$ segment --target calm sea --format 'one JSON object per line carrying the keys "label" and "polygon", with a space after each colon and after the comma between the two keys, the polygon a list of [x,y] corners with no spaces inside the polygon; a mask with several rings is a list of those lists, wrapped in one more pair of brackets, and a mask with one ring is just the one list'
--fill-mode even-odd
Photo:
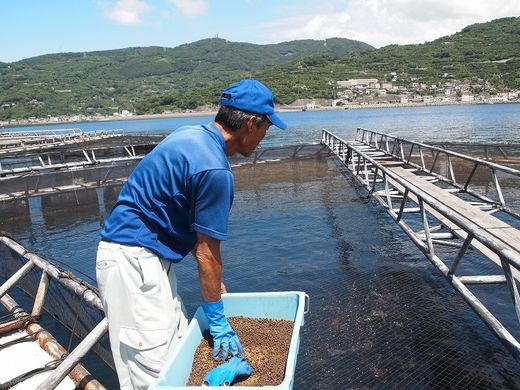
{"label": "calm sea", "polygon": [[[289,112],[279,114],[288,125],[288,130],[280,132],[272,128],[262,143],[263,146],[315,142],[319,141],[323,127],[347,139],[354,138],[356,127],[362,127],[420,141],[483,142],[520,142],[520,104],[495,104],[493,105],[464,105],[369,109],[359,109],[323,111]],[[183,125],[206,123],[214,118],[209,116],[192,117],[95,122],[8,128],[2,130],[22,131],[32,129],[78,128],[83,130],[120,129],[132,133],[168,133]]]}
{"label": "calm sea", "polygon": [[[457,388],[480,389],[520,387],[520,368],[496,338],[377,204],[370,201],[341,174],[333,159],[271,164],[235,170],[236,190],[230,223],[230,239],[223,243],[224,278],[230,291],[268,291],[301,290],[310,294],[310,311],[306,316],[295,379],[295,389],[347,389],[402,388],[435,389]],[[520,104],[510,104],[354,110],[282,113],[282,118],[290,125],[287,131],[270,130],[262,145],[267,146],[318,142],[323,127],[349,140],[354,137],[356,127],[363,127],[421,141],[500,142],[520,143]],[[110,204],[48,212],[41,209],[39,199],[32,198],[30,219],[0,219],[0,229],[9,231],[28,247],[49,259],[67,263],[87,275],[95,275],[94,262],[99,231]],[[182,125],[209,122],[211,117],[181,118],[84,123],[73,124],[82,130],[117,129],[135,133],[167,133]],[[199,301],[196,265],[189,256],[176,268],[180,292],[191,315]],[[509,298],[509,291],[482,291],[483,299],[496,304],[499,310]],[[118,387],[113,372],[97,367],[96,371],[108,388]],[[501,314],[506,324],[514,326],[514,315],[503,309]],[[38,128],[68,128],[72,125],[35,127]]]}

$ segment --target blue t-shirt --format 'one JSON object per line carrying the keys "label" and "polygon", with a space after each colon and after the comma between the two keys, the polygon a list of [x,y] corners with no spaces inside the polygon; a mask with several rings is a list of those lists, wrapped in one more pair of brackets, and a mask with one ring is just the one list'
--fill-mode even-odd
{"label": "blue t-shirt", "polygon": [[226,240],[229,214],[233,199],[233,176],[226,156],[224,138],[215,125],[211,123],[203,126],[185,126],[176,130],[146,155],[130,176],[121,190],[117,201],[106,220],[100,236],[105,240],[118,243],[146,247],[164,259],[179,263],[193,248],[196,243],[196,231],[219,240]]}

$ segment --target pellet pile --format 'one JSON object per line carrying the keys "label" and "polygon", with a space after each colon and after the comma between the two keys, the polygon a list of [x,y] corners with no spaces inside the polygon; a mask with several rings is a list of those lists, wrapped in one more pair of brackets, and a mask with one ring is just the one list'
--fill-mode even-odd
{"label": "pellet pile", "polygon": [[[229,317],[228,320],[238,336],[245,351],[245,357],[253,369],[253,375],[243,380],[237,380],[234,384],[241,386],[260,386],[277,385],[281,383],[285,374],[285,368],[294,322],[286,320],[256,319],[241,317]],[[206,331],[203,339],[197,349],[188,386],[200,386],[207,372],[221,364],[223,360],[215,361],[212,356],[213,344],[210,334]]]}

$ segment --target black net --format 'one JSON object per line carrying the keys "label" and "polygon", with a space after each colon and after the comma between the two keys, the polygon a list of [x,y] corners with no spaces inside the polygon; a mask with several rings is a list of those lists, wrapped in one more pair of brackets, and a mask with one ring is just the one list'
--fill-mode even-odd
{"label": "black net", "polygon": [[[310,295],[310,312],[306,314],[294,382],[294,389],[373,389],[377,388],[460,389],[511,389],[520,387],[520,370],[517,362],[495,336],[377,203],[366,199],[366,191],[359,192],[338,172],[337,159],[300,159],[298,151],[294,159],[283,160],[293,155],[295,147],[287,147],[265,152],[258,161],[269,161],[283,157],[281,162],[248,165],[255,157],[232,160],[235,182],[235,197],[230,222],[230,239],[222,244],[225,283],[231,292],[302,290]],[[100,224],[117,194],[118,187],[106,187],[97,192],[101,201],[84,213],[66,207],[46,212],[44,203],[31,198],[30,225],[21,222],[11,223],[11,228],[27,247],[36,248],[52,260],[63,259],[93,276],[96,247],[99,237]],[[191,316],[199,305],[200,295],[195,261],[190,256],[175,266],[180,294]],[[95,316],[100,313],[86,311],[80,297],[54,295],[55,306],[66,300],[78,300],[56,310],[57,316],[71,320],[71,329],[78,314],[86,329],[92,324],[82,316]],[[496,307],[504,306],[508,296],[492,285],[480,296]],[[469,273],[493,273],[479,263],[475,256],[462,264]],[[8,261],[19,267],[23,259],[7,251]],[[514,311],[509,310],[501,320],[516,320]],[[108,342],[104,339],[101,346],[109,358]],[[321,147],[314,144],[311,154],[320,153]],[[38,280],[37,275],[31,283],[33,294]],[[446,249],[451,257],[456,255],[456,249]],[[116,377],[112,372],[101,379]]]}

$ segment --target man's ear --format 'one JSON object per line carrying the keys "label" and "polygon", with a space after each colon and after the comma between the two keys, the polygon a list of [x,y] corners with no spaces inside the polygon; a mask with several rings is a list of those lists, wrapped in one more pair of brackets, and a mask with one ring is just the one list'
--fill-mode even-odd
{"label": "man's ear", "polygon": [[253,115],[249,117],[246,122],[247,124],[248,132],[252,132],[254,127],[253,126],[255,125],[258,118],[254,115]]}

